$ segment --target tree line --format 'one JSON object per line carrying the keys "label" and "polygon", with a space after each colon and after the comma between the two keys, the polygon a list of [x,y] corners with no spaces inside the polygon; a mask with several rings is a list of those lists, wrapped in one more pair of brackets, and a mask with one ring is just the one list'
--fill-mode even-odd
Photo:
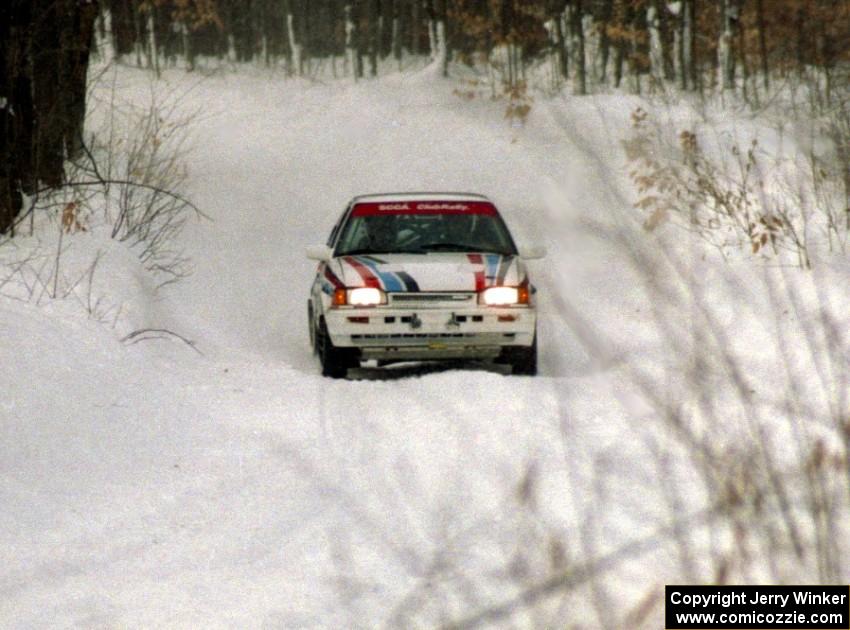
{"label": "tree line", "polygon": [[528,73],[546,64],[557,88],[568,83],[575,94],[586,94],[600,86],[625,88],[637,92],[673,85],[690,91],[737,90],[754,97],[769,90],[771,80],[818,70],[828,94],[850,54],[850,3],[846,0],[5,0],[0,9],[0,231],[10,233],[22,204],[22,193],[35,194],[41,186],[61,186],[64,160],[82,150],[86,70],[96,42],[106,43],[117,58],[157,71],[176,64],[191,71],[201,58],[284,66],[291,75],[305,76],[329,68],[333,73],[361,78],[378,75],[380,64],[412,57],[429,57],[448,73],[450,63],[489,69],[511,91],[524,84]]}
{"label": "tree line", "polygon": [[676,81],[685,89],[734,86],[737,78],[759,75],[768,82],[771,74],[817,66],[829,70],[847,59],[850,40],[850,4],[845,0],[101,0],[105,14],[111,16],[111,35],[116,53],[134,57],[139,63],[154,66],[182,59],[190,69],[198,56],[225,58],[240,62],[285,63],[293,74],[305,74],[310,63],[338,57],[351,62],[344,70],[358,77],[377,74],[378,60],[410,54],[463,62],[492,61],[496,53],[510,80],[546,53],[554,57],[561,77],[575,80],[579,92],[592,81],[615,86],[630,76],[655,81]]}

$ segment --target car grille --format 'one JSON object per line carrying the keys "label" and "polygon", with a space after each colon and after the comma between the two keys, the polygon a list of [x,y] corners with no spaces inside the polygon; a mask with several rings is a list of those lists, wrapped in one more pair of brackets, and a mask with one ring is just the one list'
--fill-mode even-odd
{"label": "car grille", "polygon": [[354,334],[350,336],[353,341],[392,342],[400,341],[403,342],[414,342],[443,340],[474,339],[478,342],[497,342],[515,338],[516,333],[478,333],[470,332],[466,333],[462,332],[441,332],[439,333],[382,333]]}
{"label": "car grille", "polygon": [[359,334],[351,335],[352,340],[365,339],[375,340],[412,339],[422,339],[424,340],[453,338],[476,337],[480,335],[473,333],[388,333],[386,334]]}
{"label": "car grille", "polygon": [[473,301],[474,293],[423,292],[416,293],[392,293],[388,294],[390,304],[413,306],[413,305],[426,306],[434,306],[446,304],[459,305],[465,304]]}

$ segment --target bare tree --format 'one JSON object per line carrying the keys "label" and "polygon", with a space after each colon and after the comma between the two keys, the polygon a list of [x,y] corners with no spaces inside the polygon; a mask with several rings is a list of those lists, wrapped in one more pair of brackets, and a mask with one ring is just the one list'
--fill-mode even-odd
{"label": "bare tree", "polygon": [[649,34],[649,56],[651,77],[656,84],[662,84],[665,78],[665,70],[664,66],[665,62],[661,31],[661,12],[658,0],[649,0],[646,9],[646,14],[647,26]]}
{"label": "bare tree", "polygon": [[769,72],[770,74],[767,50],[767,30],[765,17],[763,0],[756,0],[755,7],[756,5],[757,22],[759,41],[759,52],[761,64],[761,71],[765,90],[769,90],[770,85]]}
{"label": "bare tree", "polygon": [[304,72],[303,48],[302,35],[296,24],[301,22],[296,19],[293,4],[293,0],[284,0],[284,10],[287,36],[289,44],[292,72],[299,76],[303,76]]}
{"label": "bare tree", "polygon": [[430,56],[433,61],[441,65],[444,77],[448,75],[448,44],[446,24],[446,4],[445,0],[426,0],[425,5],[428,28],[430,47]]}
{"label": "bare tree", "polygon": [[583,0],[572,0],[569,6],[568,11],[570,16],[569,20],[571,37],[572,41],[571,48],[573,52],[573,67],[575,68],[574,81],[574,91],[576,94],[583,95],[587,94],[587,86],[585,52],[584,13],[584,9]]}
{"label": "bare tree", "polygon": [[548,13],[551,26],[551,31],[552,43],[555,48],[555,53],[557,57],[559,74],[565,79],[569,79],[569,57],[564,29],[564,22],[563,18],[566,5],[566,0],[551,0],[548,4]]}
{"label": "bare tree", "polygon": [[598,74],[600,82],[605,83],[608,79],[608,69],[610,54],[611,40],[609,30],[612,26],[613,19],[614,0],[603,0],[601,7],[599,25],[600,51],[599,70]]}
{"label": "bare tree", "polygon": [[697,77],[696,63],[694,49],[694,19],[695,21],[694,8],[695,0],[683,0],[681,11],[681,44],[682,78],[681,83],[684,89],[696,89]]}
{"label": "bare tree", "polygon": [[739,23],[739,6],[736,0],[718,0],[718,4],[721,23],[721,27],[718,42],[718,60],[719,84],[724,90],[735,88],[735,71],[736,67],[734,49]]}
{"label": "bare tree", "polygon": [[402,26],[401,17],[402,13],[400,8],[401,0],[391,0],[391,18],[392,22],[391,29],[391,51],[393,56],[400,65],[402,58],[402,45],[401,30]]}
{"label": "bare tree", "polygon": [[378,59],[380,44],[380,32],[379,24],[380,18],[379,13],[380,9],[379,4],[379,0],[365,0],[366,4],[366,52],[369,63],[369,72],[371,77],[376,77],[378,73]]}
{"label": "bare tree", "polygon": [[0,178],[0,233],[14,233],[15,220],[22,209],[22,192],[33,193],[39,188],[39,180],[49,187],[60,186],[64,180],[64,158],[79,154],[82,136],[85,110],[86,76],[98,6],[90,0],[13,0],[0,9],[0,40],[0,124],[2,128]]}
{"label": "bare tree", "polygon": [[354,0],[346,2],[344,6],[345,34],[345,41],[346,59],[352,75],[355,79],[362,78],[363,74],[362,61],[360,54],[359,43],[358,14]]}

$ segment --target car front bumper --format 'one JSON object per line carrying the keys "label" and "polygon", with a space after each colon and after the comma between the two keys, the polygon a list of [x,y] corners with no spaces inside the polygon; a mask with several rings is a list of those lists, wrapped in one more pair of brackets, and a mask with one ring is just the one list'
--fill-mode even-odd
{"label": "car front bumper", "polygon": [[386,307],[329,309],[325,315],[327,327],[334,346],[361,349],[361,359],[394,360],[496,359],[506,346],[531,346],[534,340],[536,321],[536,310],[532,307],[477,307],[462,309],[429,309],[415,310]]}

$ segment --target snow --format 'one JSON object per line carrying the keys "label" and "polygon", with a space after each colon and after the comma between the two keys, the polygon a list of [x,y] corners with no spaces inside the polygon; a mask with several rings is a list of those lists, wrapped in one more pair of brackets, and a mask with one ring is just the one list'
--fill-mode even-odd
{"label": "snow", "polygon": [[[707,485],[684,439],[664,421],[664,411],[677,408],[733,467],[749,457],[747,436],[768,430],[775,452],[787,454],[833,436],[829,411],[847,403],[830,384],[847,382],[841,358],[812,348],[847,347],[847,264],[827,260],[816,274],[759,266],[738,258],[726,265],[679,242],[675,230],[643,233],[619,142],[629,133],[629,114],[645,101],[623,96],[537,99],[523,128],[504,119],[504,102],[458,99],[453,82],[428,69],[357,84],[307,82],[249,70],[197,79],[171,70],[152,88],[147,74],[122,67],[114,77],[117,100],[143,104],[152,89],[178,95],[177,113],[194,112],[187,195],[212,219],[190,223],[181,240],[196,269],[192,277],[158,291],[134,255],[93,225],[90,232],[65,236],[66,299],[37,299],[10,282],[0,300],[0,505],[0,619],[6,627],[434,627],[510,600],[563,566],[585,566],[612,553],[615,560],[593,593],[583,585],[565,600],[550,597],[495,624],[606,626],[598,611],[618,610],[610,624],[620,626],[651,589],[676,580],[712,581],[710,555],[735,548],[721,530],[706,529]],[[305,248],[322,242],[351,196],[403,190],[466,191],[485,195],[498,205],[519,241],[547,245],[549,259],[530,264],[541,295],[541,377],[521,379],[482,369],[456,370],[403,366],[386,373],[365,369],[344,382],[322,379],[307,343],[306,298],[315,263],[303,256]],[[3,254],[6,263],[34,250],[50,262],[59,227],[47,222]],[[780,560],[778,577],[759,563],[741,573],[750,578],[816,580],[808,565]],[[743,367],[755,404],[743,406],[720,347]],[[799,438],[796,411],[776,411],[789,385],[805,384],[794,398],[812,421]],[[705,408],[693,394],[692,361],[705,360],[697,372],[716,407]],[[74,270],[84,270],[102,252],[93,280],[73,285]],[[173,332],[135,343],[127,335],[148,327]],[[705,316],[718,323],[719,338],[699,337]],[[646,623],[657,628],[662,608],[659,601]],[[823,318],[833,318],[837,337],[826,336]],[[658,407],[659,382],[671,406]],[[97,88],[108,102],[112,79]],[[694,557],[682,560],[681,536]],[[848,565],[840,564],[839,581],[848,581]]]}

